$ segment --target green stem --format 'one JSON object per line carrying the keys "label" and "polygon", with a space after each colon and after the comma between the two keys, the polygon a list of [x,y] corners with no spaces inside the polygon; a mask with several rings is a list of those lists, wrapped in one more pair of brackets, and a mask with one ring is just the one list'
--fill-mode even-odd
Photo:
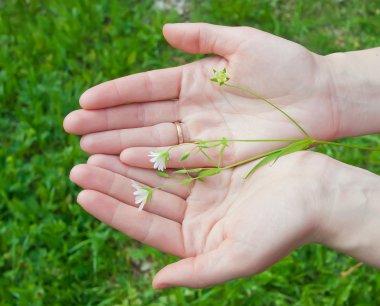
{"label": "green stem", "polygon": [[220,168],[222,161],[222,157],[224,156],[222,156],[224,152],[224,150],[225,150],[227,146],[226,145],[222,145],[222,146],[219,153],[218,164],[218,168]]}
{"label": "green stem", "polygon": [[210,157],[203,149],[198,147],[199,151],[200,152],[211,162],[215,164],[216,168],[217,166],[217,161]]}
{"label": "green stem", "polygon": [[[182,185],[185,183],[179,182],[177,183],[169,184],[157,186],[151,189],[154,190],[160,190],[164,188],[172,187],[175,186]],[[193,178],[191,177],[191,179],[195,179]]]}
{"label": "green stem", "polygon": [[[231,142],[296,142],[301,140],[303,139],[255,139],[251,140],[247,139],[225,139],[226,141]],[[223,140],[221,139],[217,139],[213,140],[205,140],[204,142],[208,143],[213,142],[219,142]],[[197,141],[194,142],[197,143]]]}
{"label": "green stem", "polygon": [[252,91],[242,87],[236,85],[228,84],[223,84],[228,87],[237,89],[241,91],[249,94],[256,98],[264,101],[279,111],[289,119],[293,124],[297,126],[300,131],[308,138],[312,138],[311,137],[295,120],[289,115],[284,111],[268,100],[253,92]]}
{"label": "green stem", "polygon": [[[233,168],[240,165],[259,159],[267,156],[277,152],[280,152],[283,148],[275,150],[269,152],[263,153],[255,156],[236,163],[220,168],[222,171],[228,169]],[[179,183],[175,183],[171,184],[158,186],[154,188],[151,189],[156,190],[172,186],[181,185],[185,183],[179,182]],[[190,177],[192,181],[196,180],[200,177]],[[214,168],[202,168],[202,170],[212,169]]]}
{"label": "green stem", "polygon": [[221,168],[219,169],[223,170],[235,167],[252,161],[265,157],[274,153],[282,151],[283,148],[279,149],[277,149],[272,151],[260,154],[244,160],[227,166]]}
{"label": "green stem", "polygon": [[314,140],[314,143],[324,145],[330,145],[343,147],[352,148],[363,150],[376,151],[380,151],[380,148],[378,147],[370,147],[354,145],[342,143],[332,142],[324,141]]}

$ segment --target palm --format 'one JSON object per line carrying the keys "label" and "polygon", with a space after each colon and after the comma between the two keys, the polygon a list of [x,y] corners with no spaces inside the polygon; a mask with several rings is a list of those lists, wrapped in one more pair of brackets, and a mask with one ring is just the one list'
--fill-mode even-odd
{"label": "palm", "polygon": [[[322,175],[320,164],[327,158],[315,153],[297,153],[283,158],[271,167],[263,168],[247,181],[242,178],[251,165],[241,166],[234,169],[224,171],[217,176],[208,178],[205,182],[198,182],[189,189],[185,186],[177,185],[164,191],[155,191],[152,201],[146,205],[147,212],[139,212],[133,205],[133,196],[129,180],[138,179],[153,187],[159,185],[171,185],[172,179],[159,178],[154,171],[127,167],[111,156],[95,156],[89,160],[90,165],[84,165],[74,168],[70,178],[83,188],[88,189],[78,197],[79,203],[94,216],[140,241],[186,259],[166,268],[173,277],[183,277],[180,282],[186,282],[187,276],[192,275],[185,285],[201,287],[222,282],[234,278],[257,273],[274,263],[293,249],[305,243],[313,230],[314,224],[308,216],[317,214],[307,213],[310,194],[314,196],[302,174],[306,166],[308,175]],[[297,166],[302,161],[302,166]]]}
{"label": "palm", "polygon": [[[211,69],[226,67],[231,77],[230,83],[239,85],[252,90],[269,99],[292,116],[314,137],[318,139],[331,139],[334,128],[331,118],[331,108],[326,97],[327,93],[321,90],[322,84],[315,84],[319,73],[316,69],[318,57],[300,46],[268,34],[261,34],[269,39],[278,41],[274,50],[271,45],[255,51],[255,56],[253,60],[249,58],[254,42],[247,41],[229,61],[219,57],[208,58],[187,66],[184,70],[181,86],[181,94],[178,101],[178,107],[181,121],[186,128],[188,140],[193,141],[199,139],[205,140],[226,138],[231,139],[253,139],[304,138],[302,132],[285,116],[264,101],[247,96],[236,88],[220,87],[214,83],[210,82]],[[256,144],[244,144],[234,145],[230,151],[226,151],[226,156],[232,156],[227,162],[236,162],[274,147],[276,143],[270,143],[265,146]],[[277,68],[275,74],[270,66],[265,67],[269,63]],[[277,54],[279,50],[287,55]]]}
{"label": "palm", "polygon": [[[310,194],[316,195],[308,187],[308,182],[302,174],[306,166],[309,174],[321,175],[320,166],[326,158],[317,154],[309,153],[299,153],[285,158],[272,166],[257,172],[255,176],[248,180],[243,179],[244,175],[248,172],[253,163],[237,167],[232,170],[224,171],[218,176],[210,178],[205,182],[196,182],[187,199],[187,208],[182,225],[182,230],[184,241],[185,257],[204,255],[207,259],[208,263],[217,262],[217,269],[221,269],[226,274],[222,267],[232,266],[234,262],[239,261],[241,266],[228,277],[232,278],[258,273],[274,263],[295,248],[305,243],[313,230],[314,225],[304,212],[311,209],[307,205],[311,199]],[[200,285],[208,280],[199,280]],[[215,253],[222,257],[216,257]]]}
{"label": "palm", "polygon": [[[185,257],[194,256],[208,253],[228,242],[229,246],[224,253],[228,260],[235,260],[233,252],[242,248],[239,244],[254,248],[254,244],[261,245],[268,241],[267,233],[272,231],[274,236],[269,239],[284,243],[288,242],[289,238],[278,237],[283,230],[278,227],[286,226],[281,219],[284,213],[289,210],[287,195],[282,193],[290,184],[276,188],[272,184],[283,176],[272,167],[271,184],[266,180],[265,173],[261,172],[254,179],[257,188],[252,188],[252,181],[244,181],[243,176],[249,170],[248,165],[225,171],[216,177],[210,178],[205,182],[196,182],[187,199],[187,207],[182,226],[184,241]],[[300,224],[299,220],[302,220],[302,216],[292,216],[294,229]],[[284,250],[275,250],[270,251],[280,257],[284,255]],[[294,210],[298,211],[297,207],[304,204],[300,201],[292,204]],[[260,185],[264,190],[258,191]],[[271,248],[278,245],[272,243]],[[268,196],[268,189],[272,190]],[[286,232],[290,228],[284,228]],[[248,273],[254,273],[251,269]],[[248,264],[252,263],[250,258]]]}
{"label": "palm", "polygon": [[[123,159],[134,166],[151,167],[146,156],[154,148],[176,144],[177,138],[173,125],[167,122],[181,121],[187,143],[199,139],[205,140],[225,138],[238,139],[259,139],[300,138],[304,136],[285,116],[261,100],[250,97],[233,88],[220,87],[210,81],[213,67],[218,70],[226,68],[231,78],[230,83],[245,87],[268,99],[287,112],[307,131],[314,137],[320,139],[330,139],[334,137],[335,125],[329,97],[329,90],[322,77],[327,70],[322,57],[312,53],[301,46],[267,33],[248,28],[231,29],[235,35],[230,37],[226,34],[227,44],[215,41],[210,51],[194,50],[183,42],[169,38],[170,42],[180,48],[192,52],[218,52],[225,56],[207,58],[188,65],[167,70],[155,71],[121,79],[114,84],[108,83],[99,86],[95,96],[94,92],[81,104],[85,107],[95,109],[126,103],[132,104],[117,106],[107,110],[88,110],[73,113],[66,127],[69,131],[80,134],[89,134],[82,138],[82,148],[90,153],[118,154],[123,150],[129,148]],[[285,144],[277,143],[258,144],[236,143],[226,150],[224,164],[232,163]],[[210,165],[205,158],[196,157],[189,160],[186,165],[195,167]],[[180,148],[172,152],[174,157],[180,156],[186,148]],[[169,166],[175,167],[182,166],[173,161]],[[134,94],[136,89],[142,90],[140,94]],[[217,151],[209,153],[213,156],[217,156]],[[145,102],[154,100],[162,100],[157,102]],[[117,93],[111,93],[117,87]],[[168,100],[175,97],[176,101]]]}

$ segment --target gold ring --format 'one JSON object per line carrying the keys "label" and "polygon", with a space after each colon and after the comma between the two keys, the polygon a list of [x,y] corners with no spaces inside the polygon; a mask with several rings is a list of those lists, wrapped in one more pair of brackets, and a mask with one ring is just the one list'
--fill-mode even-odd
{"label": "gold ring", "polygon": [[180,124],[180,122],[174,122],[175,125],[177,130],[178,140],[178,144],[180,144],[184,143],[184,138],[182,128]]}

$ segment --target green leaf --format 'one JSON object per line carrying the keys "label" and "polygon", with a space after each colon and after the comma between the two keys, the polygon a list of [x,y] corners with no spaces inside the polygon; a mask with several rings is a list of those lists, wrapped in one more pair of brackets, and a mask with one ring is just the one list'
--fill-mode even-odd
{"label": "green leaf", "polygon": [[245,177],[245,179],[246,179],[251,176],[254,172],[263,166],[267,164],[273,160],[277,159],[280,155],[281,151],[276,151],[269,155],[264,158],[251,169]]}
{"label": "green leaf", "polygon": [[221,168],[209,168],[211,169],[207,169],[200,172],[196,178],[198,179],[206,177],[211,176],[218,174],[222,171]]}
{"label": "green leaf", "polygon": [[198,148],[209,148],[209,145],[207,141],[203,140],[196,140],[196,142],[195,142]]}
{"label": "green leaf", "polygon": [[168,175],[167,173],[163,171],[157,170],[156,173],[161,177],[169,177],[169,173]]}
{"label": "green leaf", "polygon": [[186,178],[188,179],[184,179],[179,182],[182,184],[187,184],[192,182],[193,180],[193,178]]}
{"label": "green leaf", "polygon": [[186,160],[190,155],[190,152],[185,152],[180,158],[179,160],[182,161]]}
{"label": "green leaf", "polygon": [[272,161],[273,159],[275,163],[280,157],[299,151],[307,149],[313,143],[313,139],[305,139],[293,143],[284,148],[279,151],[276,151],[262,159],[262,160],[251,169],[245,177],[245,179],[252,175],[256,170]]}
{"label": "green leaf", "polygon": [[304,139],[306,140],[301,140],[293,143],[282,149],[279,155],[275,160],[274,162],[276,162],[278,158],[295,152],[303,150],[308,149],[313,142],[313,140],[311,139]]}

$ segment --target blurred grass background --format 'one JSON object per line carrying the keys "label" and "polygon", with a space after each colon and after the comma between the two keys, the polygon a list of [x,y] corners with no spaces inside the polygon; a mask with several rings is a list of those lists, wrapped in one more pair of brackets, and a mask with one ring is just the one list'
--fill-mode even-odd
{"label": "blurred grass background", "polygon": [[[355,265],[357,261],[318,245],[308,246],[296,251],[261,275],[234,281],[222,286],[199,290],[177,288],[156,292],[150,287],[153,274],[173,259],[150,248],[142,246],[102,224],[85,213],[74,201],[78,190],[67,178],[72,165],[86,161],[86,155],[80,151],[77,137],[66,135],[62,129],[63,116],[78,106],[77,100],[81,93],[91,85],[120,76],[146,70],[182,64],[196,58],[172,49],[163,39],[161,31],[164,22],[199,21],[230,25],[246,25],[256,27],[295,41],[320,54],[380,46],[380,1],[284,1],[276,0],[254,1],[224,1],[218,0],[184,1],[185,5],[177,12],[174,6],[158,7],[153,4],[158,1],[106,0],[26,1],[6,0],[0,2],[0,269],[0,305],[380,305],[380,273],[372,268],[363,266],[347,277],[341,277],[340,273]],[[379,154],[326,147],[325,152],[343,161],[380,173]],[[375,135],[355,139],[357,143],[380,146],[380,137]]]}

